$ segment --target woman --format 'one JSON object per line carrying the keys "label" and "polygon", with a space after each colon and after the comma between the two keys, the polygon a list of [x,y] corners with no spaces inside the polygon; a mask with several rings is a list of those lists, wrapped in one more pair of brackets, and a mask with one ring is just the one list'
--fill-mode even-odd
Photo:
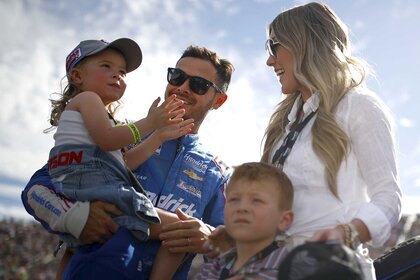
{"label": "woman", "polygon": [[351,55],[347,27],[326,4],[310,3],[280,13],[268,26],[269,39],[266,44],[269,55],[267,65],[272,67],[281,84],[284,98],[275,109],[265,133],[263,155],[261,161],[274,164],[283,170],[290,178],[294,186],[295,196],[293,207],[295,218],[289,232],[292,237],[293,247],[308,241],[318,241],[336,239],[357,251],[366,279],[375,279],[373,265],[361,243],[370,242],[374,246],[381,246],[390,236],[391,228],[399,221],[401,208],[401,193],[398,179],[391,119],[378,98],[368,91],[363,85],[368,70],[361,61]]}

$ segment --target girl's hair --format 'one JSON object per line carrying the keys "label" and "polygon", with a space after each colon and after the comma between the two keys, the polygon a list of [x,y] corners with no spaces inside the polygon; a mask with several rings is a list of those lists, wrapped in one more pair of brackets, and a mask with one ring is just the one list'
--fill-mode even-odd
{"label": "girl's hair", "polygon": [[[65,87],[62,93],[54,93],[51,95],[57,95],[60,97],[57,99],[49,99],[51,103],[51,112],[49,121],[51,126],[43,131],[44,133],[48,133],[55,129],[58,125],[58,122],[61,116],[61,115],[69,101],[74,97],[81,92],[80,88],[71,80],[71,77],[68,77],[68,83]],[[109,113],[113,118],[115,114],[120,103],[121,102],[117,101],[109,104],[106,108]],[[90,58],[87,57],[77,63],[72,69],[76,69],[81,66]]]}
{"label": "girl's hair", "polygon": [[[304,87],[309,89],[311,93],[319,92],[320,102],[317,114],[312,131],[313,140],[312,145],[315,152],[325,164],[325,175],[331,192],[337,197],[337,174],[341,164],[346,155],[349,144],[348,136],[338,125],[335,118],[335,112],[340,101],[348,91],[360,85],[365,79],[367,72],[367,65],[362,61],[350,55],[350,43],[346,26],[327,5],[318,3],[310,3],[305,5],[293,8],[278,15],[268,26],[269,32],[279,43],[291,53],[294,59],[294,75],[297,81]],[[270,162],[270,154],[275,144],[285,132],[285,128],[288,123],[288,116],[295,101],[300,94],[297,92],[288,96],[277,105],[264,135],[265,142],[261,161]]]}

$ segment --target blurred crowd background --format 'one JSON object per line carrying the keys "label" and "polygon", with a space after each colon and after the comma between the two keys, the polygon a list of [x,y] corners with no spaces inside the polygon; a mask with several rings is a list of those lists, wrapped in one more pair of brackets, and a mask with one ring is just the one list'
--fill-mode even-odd
{"label": "blurred crowd background", "polygon": [[[45,231],[39,223],[10,219],[0,220],[0,280],[24,280],[35,279],[40,280],[55,279],[55,273],[58,262],[61,256],[60,253],[54,258],[54,252],[58,242],[58,237],[50,234]],[[390,238],[382,248],[369,248],[371,257],[374,259],[380,256],[392,247],[414,236],[420,235],[420,214],[415,214],[411,215],[404,215],[398,225],[394,227]],[[201,257],[196,257],[195,267],[191,270],[192,274],[199,268]]]}

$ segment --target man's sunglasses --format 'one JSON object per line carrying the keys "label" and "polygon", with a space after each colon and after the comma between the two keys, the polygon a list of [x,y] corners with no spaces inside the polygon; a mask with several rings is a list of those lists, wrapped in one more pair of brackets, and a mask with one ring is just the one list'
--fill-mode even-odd
{"label": "man's sunglasses", "polygon": [[221,93],[223,92],[218,86],[211,82],[201,77],[195,76],[190,76],[180,69],[176,68],[168,68],[167,79],[168,83],[174,86],[181,86],[189,78],[189,87],[195,94],[202,95],[206,94],[209,88],[212,87],[216,89],[216,91]]}
{"label": "man's sunglasses", "polygon": [[265,44],[265,48],[269,55],[275,57],[276,55],[277,47],[281,44],[278,42],[273,41],[273,39],[267,39],[266,43]]}

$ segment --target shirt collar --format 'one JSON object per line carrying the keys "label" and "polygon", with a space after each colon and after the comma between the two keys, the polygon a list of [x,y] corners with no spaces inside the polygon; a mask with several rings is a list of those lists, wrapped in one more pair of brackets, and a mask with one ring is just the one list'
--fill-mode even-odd
{"label": "shirt collar", "polygon": [[[315,93],[310,96],[310,97],[303,105],[304,118],[312,112],[316,111],[318,109],[319,105],[319,99],[320,101],[319,93],[317,90]],[[301,95],[299,95],[297,99],[296,99],[294,103],[291,111],[288,116],[289,123],[292,123],[296,121],[298,111],[303,101],[302,100]]]}

